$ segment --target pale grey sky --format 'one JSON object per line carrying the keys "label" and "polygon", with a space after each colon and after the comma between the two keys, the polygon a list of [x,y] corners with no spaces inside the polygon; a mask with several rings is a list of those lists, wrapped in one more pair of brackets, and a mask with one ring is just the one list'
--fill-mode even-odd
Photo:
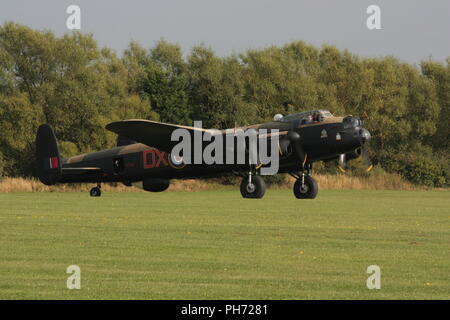
{"label": "pale grey sky", "polygon": [[[212,48],[221,56],[251,48],[260,48],[272,45],[281,45],[296,40],[302,40],[315,45],[332,44],[342,49],[346,48],[358,55],[369,56],[393,55],[407,62],[417,63],[430,57],[443,62],[450,54],[450,0],[254,0],[52,0],[2,0],[0,6],[0,22],[13,21],[38,29],[51,29],[58,35],[68,32],[66,25],[67,14],[66,9],[71,3],[81,7],[81,32],[92,32],[101,46],[108,46],[121,53],[133,38],[147,48],[151,46],[162,37],[171,42],[179,43],[186,53],[191,47],[202,43]],[[372,4],[380,6],[382,30],[368,30],[366,26],[366,8]]]}

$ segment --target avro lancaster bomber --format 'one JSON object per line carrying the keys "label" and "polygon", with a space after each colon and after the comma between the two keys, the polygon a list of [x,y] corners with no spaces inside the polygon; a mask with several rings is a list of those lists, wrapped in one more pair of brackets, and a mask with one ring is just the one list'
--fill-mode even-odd
{"label": "avro lancaster bomber", "polygon": [[[242,175],[240,190],[243,198],[263,198],[265,191],[265,184],[261,172],[268,165],[249,161],[250,157],[246,157],[246,161],[239,163],[218,162],[212,163],[186,161],[185,155],[176,154],[173,151],[178,142],[173,140],[173,134],[178,128],[194,135],[203,135],[212,131],[196,127],[183,126],[152,121],[131,119],[110,123],[105,128],[117,134],[117,147],[110,149],[64,158],[60,157],[57,140],[51,127],[47,124],[41,125],[37,132],[36,145],[38,177],[43,184],[50,185],[68,183],[92,183],[97,185],[90,190],[90,196],[101,196],[101,183],[120,182],[128,186],[135,186],[151,192],[161,192],[168,188],[172,179],[190,179],[221,176],[229,174]],[[293,188],[294,196],[299,199],[314,199],[319,191],[317,183],[310,175],[313,163],[317,161],[327,161],[339,159],[339,166],[344,171],[346,161],[362,156],[366,159],[368,171],[372,167],[363,148],[370,138],[370,132],[363,127],[361,119],[355,116],[335,117],[327,110],[315,110],[284,116],[278,113],[271,122],[224,130],[216,130],[212,136],[225,136],[240,131],[265,129],[270,133],[257,135],[257,139],[277,139],[277,173],[287,173],[296,178]],[[204,140],[200,152],[205,149]],[[248,155],[248,144],[245,151]]]}

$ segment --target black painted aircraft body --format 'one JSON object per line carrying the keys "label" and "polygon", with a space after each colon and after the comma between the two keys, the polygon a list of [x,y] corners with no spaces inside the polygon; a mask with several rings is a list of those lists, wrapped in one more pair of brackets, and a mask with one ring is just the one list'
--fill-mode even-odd
{"label": "black painted aircraft body", "polygon": [[[242,176],[241,193],[244,198],[262,198],[265,192],[264,180],[260,174],[261,165],[241,164],[184,164],[182,159],[171,154],[172,148],[179,142],[171,141],[171,135],[174,130],[181,128],[193,133],[199,130],[203,133],[208,130],[144,120],[125,120],[109,124],[106,128],[118,134],[118,146],[114,148],[62,159],[59,154],[57,140],[51,127],[46,124],[40,126],[37,133],[36,142],[38,177],[45,185],[53,185],[59,183],[94,183],[98,185],[90,190],[91,196],[101,196],[101,183],[112,182],[121,182],[128,186],[136,186],[148,191],[157,192],[167,190],[171,179],[188,179],[221,176],[227,174],[238,174]],[[294,195],[301,199],[316,197],[318,190],[317,182],[309,175],[314,161],[339,159],[342,165],[348,160],[360,157],[364,145],[370,138],[370,133],[363,127],[360,118],[352,116],[335,117],[325,110],[316,110],[287,116],[275,115],[274,121],[235,129],[278,129],[279,173],[288,173],[294,176],[297,180],[294,186]]]}

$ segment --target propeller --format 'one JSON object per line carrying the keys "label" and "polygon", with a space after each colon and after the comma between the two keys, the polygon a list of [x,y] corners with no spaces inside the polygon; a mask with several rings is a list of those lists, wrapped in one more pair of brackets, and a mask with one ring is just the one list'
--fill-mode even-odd
{"label": "propeller", "polygon": [[338,169],[343,173],[345,173],[347,169],[347,167],[346,154],[340,154],[338,158]]}
{"label": "propeller", "polygon": [[[368,153],[365,147],[367,142],[370,140],[371,136],[370,132],[366,129],[365,128],[361,128],[359,132],[359,136],[361,141],[361,154],[364,162],[366,166],[366,172],[370,172],[373,168],[378,162],[377,160],[372,161],[370,158]],[[364,114],[364,119],[368,119],[369,117],[365,111]],[[363,119],[360,124],[363,125]]]}
{"label": "propeller", "polygon": [[363,145],[362,147],[357,149],[353,152],[345,154],[340,154],[338,158],[338,169],[343,173],[344,173],[348,170],[347,161],[350,160],[357,158],[361,156],[366,168],[365,170],[366,172],[370,172],[378,163],[379,162],[375,159],[370,159],[369,155],[366,149]]}
{"label": "propeller", "polygon": [[366,166],[366,172],[370,172],[373,168],[374,167],[374,163],[371,160],[364,145],[363,145],[361,149],[361,153],[363,161]]}
{"label": "propeller", "polygon": [[304,167],[306,163],[307,159],[307,155],[304,151],[301,142],[301,138],[298,132],[293,131],[289,131],[285,137],[279,141],[279,147],[280,155],[287,156],[293,153],[302,163]]}
{"label": "propeller", "polygon": [[365,147],[366,143],[370,140],[371,136],[370,132],[367,129],[363,128],[363,120],[369,119],[367,112],[364,112],[362,119],[358,117],[359,121],[359,129],[358,134],[361,146],[362,147],[358,148],[353,152],[345,154],[340,154],[338,158],[338,169],[342,172],[346,172],[347,168],[347,160],[355,159],[361,156],[364,163],[366,167],[366,172],[370,172],[379,162],[375,159],[371,160]]}
{"label": "propeller", "polygon": [[301,143],[300,135],[296,132],[294,131],[290,131],[289,133],[288,131],[287,137],[289,140],[291,144],[293,150],[297,157],[302,161],[304,160],[305,153],[304,152]]}
{"label": "propeller", "polygon": [[292,150],[298,159],[305,165],[307,156],[304,151],[301,143],[301,139],[300,134],[294,131],[289,131],[287,135],[287,138],[289,142],[288,146],[290,145],[292,148]]}

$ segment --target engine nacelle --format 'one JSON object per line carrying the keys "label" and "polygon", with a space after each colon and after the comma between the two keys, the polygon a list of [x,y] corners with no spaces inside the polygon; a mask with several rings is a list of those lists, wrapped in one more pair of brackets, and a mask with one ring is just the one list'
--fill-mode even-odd
{"label": "engine nacelle", "polygon": [[293,150],[292,151],[292,147],[291,143],[288,139],[284,138],[284,139],[279,140],[279,148],[280,156],[286,157],[291,155]]}
{"label": "engine nacelle", "polygon": [[146,191],[153,192],[160,192],[164,191],[169,188],[170,182],[170,181],[166,179],[155,178],[151,178],[139,182],[135,182],[131,184],[136,187],[137,187]]}
{"label": "engine nacelle", "polygon": [[347,161],[350,160],[352,160],[360,157],[362,153],[362,149],[360,148],[358,148],[353,151],[345,154],[345,157]]}

